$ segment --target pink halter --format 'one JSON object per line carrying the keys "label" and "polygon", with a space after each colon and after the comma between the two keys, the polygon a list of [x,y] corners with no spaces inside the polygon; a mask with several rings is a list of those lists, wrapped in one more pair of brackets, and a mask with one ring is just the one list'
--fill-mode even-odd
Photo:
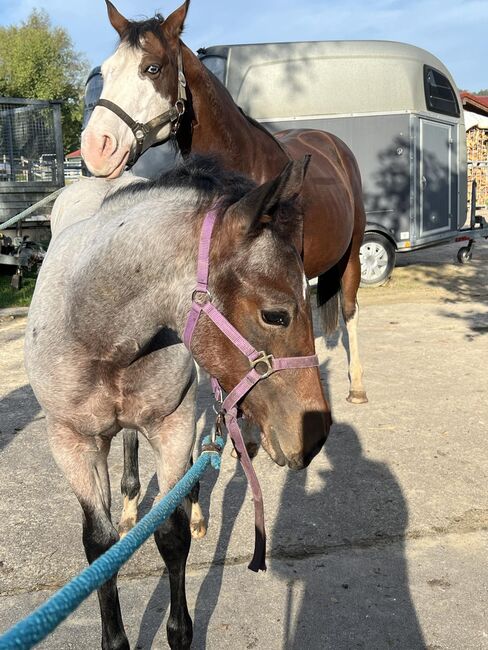
{"label": "pink halter", "polygon": [[[248,568],[254,571],[266,570],[265,556],[266,552],[266,539],[262,493],[256,474],[248,454],[238,423],[238,403],[253,387],[257,382],[268,377],[273,373],[280,370],[313,367],[319,365],[317,355],[298,357],[275,358],[263,351],[259,352],[250,344],[218,310],[211,302],[211,297],[208,289],[209,257],[211,237],[217,216],[217,208],[213,208],[206,215],[202,226],[197,267],[197,283],[192,295],[192,304],[183,336],[183,342],[190,351],[193,333],[201,313],[205,313],[227,337],[249,360],[250,370],[223,400],[223,392],[217,380],[212,377],[212,386],[216,400],[222,404],[217,419],[217,425],[223,419],[236,450],[252,491],[255,511],[255,543],[254,554]],[[201,303],[195,301],[196,294],[206,294],[206,300]]]}

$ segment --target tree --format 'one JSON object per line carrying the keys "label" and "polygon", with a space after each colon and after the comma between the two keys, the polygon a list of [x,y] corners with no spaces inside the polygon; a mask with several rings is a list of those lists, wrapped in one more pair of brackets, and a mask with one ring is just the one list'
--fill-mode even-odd
{"label": "tree", "polygon": [[71,39],[66,30],[52,26],[48,14],[44,11],[34,10],[26,21],[17,26],[0,27],[0,96],[54,100],[58,99],[64,101],[61,108],[64,146],[66,153],[79,147],[82,116],[82,101],[84,82],[89,70],[88,63],[84,56],[74,51]]}

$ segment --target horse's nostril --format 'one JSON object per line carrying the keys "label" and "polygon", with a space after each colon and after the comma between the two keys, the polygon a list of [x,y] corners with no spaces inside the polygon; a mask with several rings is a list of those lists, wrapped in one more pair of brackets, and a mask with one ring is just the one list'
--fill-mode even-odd
{"label": "horse's nostril", "polygon": [[106,134],[102,136],[101,143],[100,153],[102,157],[108,157],[112,155],[116,148],[116,142],[114,137]]}

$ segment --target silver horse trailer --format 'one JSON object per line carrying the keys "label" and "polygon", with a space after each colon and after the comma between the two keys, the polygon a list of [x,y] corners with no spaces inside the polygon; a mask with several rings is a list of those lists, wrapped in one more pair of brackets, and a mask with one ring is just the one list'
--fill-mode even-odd
{"label": "silver horse trailer", "polygon": [[475,236],[488,235],[485,223],[473,215],[467,225],[467,184],[465,127],[461,100],[454,81],[445,66],[429,52],[403,43],[375,41],[326,41],[269,44],[215,46],[198,51],[202,62],[223,82],[238,105],[249,115],[274,132],[292,128],[312,128],[331,132],[347,143],[357,158],[361,172],[367,217],[366,233],[361,251],[363,285],[383,283],[390,275],[395,263],[395,254],[459,239],[469,240],[468,259]]}

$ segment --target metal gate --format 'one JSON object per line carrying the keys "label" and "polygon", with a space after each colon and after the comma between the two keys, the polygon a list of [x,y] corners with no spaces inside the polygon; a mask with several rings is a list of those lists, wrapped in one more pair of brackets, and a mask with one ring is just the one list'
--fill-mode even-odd
{"label": "metal gate", "polygon": [[64,185],[63,164],[64,160],[61,125],[61,102],[0,97],[0,224]]}

